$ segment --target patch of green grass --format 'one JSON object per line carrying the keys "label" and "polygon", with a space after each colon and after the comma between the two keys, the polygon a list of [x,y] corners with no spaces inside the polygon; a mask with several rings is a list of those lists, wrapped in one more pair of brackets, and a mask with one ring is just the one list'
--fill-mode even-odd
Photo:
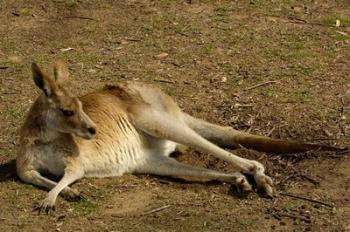
{"label": "patch of green grass", "polygon": [[156,76],[156,72],[153,70],[149,69],[145,69],[143,73],[145,77],[155,77]]}
{"label": "patch of green grass", "polygon": [[98,23],[95,21],[89,21],[84,27],[85,31],[88,32],[95,32],[98,28]]}
{"label": "patch of green grass", "polygon": [[33,9],[31,8],[26,7],[24,9],[23,7],[20,11],[20,14],[23,16],[28,16],[33,15]]}
{"label": "patch of green grass", "polygon": [[118,60],[118,63],[122,65],[127,65],[130,61],[128,57],[122,56],[124,57],[120,57]]}
{"label": "patch of green grass", "polygon": [[77,0],[66,0],[65,2],[65,6],[69,8],[74,8],[78,7],[79,4]]}
{"label": "patch of green grass", "polygon": [[268,2],[269,1],[263,0],[250,0],[249,3],[250,6],[253,7],[261,8],[261,7],[269,5]]}
{"label": "patch of green grass", "polygon": [[[303,59],[312,58],[314,57],[314,53],[310,50],[303,49],[299,50],[292,49],[294,50],[290,50],[290,52],[286,53],[285,56],[286,58],[290,58],[295,60],[299,60]],[[301,68],[303,68],[302,66]],[[308,68],[307,70],[309,70]]]}
{"label": "patch of green grass", "polygon": [[339,117],[339,112],[337,110],[331,109],[321,109],[316,112],[314,112],[312,116],[316,119],[323,122],[332,122],[336,121]]}
{"label": "patch of green grass", "polygon": [[79,214],[88,215],[97,211],[98,209],[98,204],[94,202],[92,202],[88,200],[80,200],[82,201],[73,202],[73,203],[74,208]]}
{"label": "patch of green grass", "polygon": [[209,54],[213,52],[211,51],[217,47],[212,43],[208,43],[204,44],[204,47],[203,47],[206,54]]}
{"label": "patch of green grass", "polygon": [[151,33],[155,30],[154,29],[152,26],[148,25],[144,25],[142,28],[143,32],[146,33]]}
{"label": "patch of green grass", "polygon": [[235,220],[237,221],[238,228],[241,230],[246,230],[257,222],[257,221],[251,218],[252,219],[247,219],[241,220],[243,219],[239,219]]}
{"label": "patch of green grass", "polygon": [[287,43],[287,46],[289,49],[298,50],[304,49],[304,43],[302,42],[291,42]]}
{"label": "patch of green grass", "polygon": [[349,27],[350,25],[350,17],[340,16],[328,16],[330,17],[326,17],[322,19],[322,23],[328,25],[335,26],[336,24],[336,20],[339,20],[340,22],[340,26],[342,26]]}
{"label": "patch of green grass", "polygon": [[290,201],[288,202],[284,205],[284,209],[288,211],[294,210],[299,208],[300,207],[302,203],[301,203],[294,201]]}
{"label": "patch of green grass", "polygon": [[268,97],[273,97],[275,94],[275,92],[271,89],[269,89],[265,92]]}
{"label": "patch of green grass", "polygon": [[213,20],[217,22],[221,22],[228,23],[230,20],[229,12],[229,8],[226,6],[221,6],[214,9],[214,15],[212,17]]}
{"label": "patch of green grass", "polygon": [[21,110],[10,108],[8,108],[7,111],[7,113],[13,117],[13,118],[18,119],[22,119],[20,118],[24,117],[24,112],[21,111]]}
{"label": "patch of green grass", "polygon": [[189,25],[188,23],[184,22],[180,22],[176,24],[174,30],[177,34],[183,35],[196,34],[200,33],[200,29],[197,26],[193,25]]}
{"label": "patch of green grass", "polygon": [[52,63],[53,59],[52,61],[52,55],[49,55],[45,53],[46,54],[35,54],[32,58],[31,56],[32,61],[38,63],[36,64],[41,65],[45,66],[51,63]]}
{"label": "patch of green grass", "polygon": [[309,100],[310,99],[309,92],[310,91],[304,90],[300,91],[295,91],[294,95],[293,96],[294,100],[298,101],[299,102],[305,102]]}
{"label": "patch of green grass", "polygon": [[0,66],[3,67],[13,67],[15,64],[13,62],[9,61],[0,61]]}
{"label": "patch of green grass", "polygon": [[21,186],[26,189],[31,190],[37,189],[37,187],[32,186],[34,185],[24,183],[20,183],[23,184]]}
{"label": "patch of green grass", "polygon": [[298,74],[303,74],[307,76],[310,76],[313,72],[315,68],[301,63],[292,63],[288,65],[288,68],[292,71]]}
{"label": "patch of green grass", "polygon": [[343,41],[350,40],[350,35],[344,34],[340,34],[338,33],[333,36],[331,37],[337,40],[338,41]]}

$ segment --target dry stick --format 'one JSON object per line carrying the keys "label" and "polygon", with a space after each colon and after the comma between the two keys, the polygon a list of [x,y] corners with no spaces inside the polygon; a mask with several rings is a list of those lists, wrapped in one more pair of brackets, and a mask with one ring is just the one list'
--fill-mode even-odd
{"label": "dry stick", "polygon": [[126,38],[127,41],[135,42],[139,42],[143,40],[142,39],[134,38]]}
{"label": "dry stick", "polygon": [[265,136],[270,137],[273,132],[275,129],[275,127],[273,127],[267,134],[267,135]]}
{"label": "dry stick", "polygon": [[267,81],[262,83],[246,88],[247,89],[243,89],[246,91],[254,89],[258,87],[260,87],[268,84],[277,83],[281,83],[278,81]]}
{"label": "dry stick", "polygon": [[320,182],[304,174],[299,174],[299,176],[307,180],[313,184],[316,185],[320,185]]}
{"label": "dry stick", "polygon": [[99,21],[97,19],[89,17],[83,16],[68,16],[64,18],[71,19],[83,19],[95,21]]}
{"label": "dry stick", "polygon": [[170,205],[165,205],[163,206],[162,206],[158,208],[153,209],[144,213],[143,215],[146,215],[161,211],[165,209],[170,207]]}
{"label": "dry stick", "polygon": [[154,79],[154,81],[166,83],[173,84],[175,84],[175,81],[160,79]]}
{"label": "dry stick", "polygon": [[346,155],[350,154],[350,149],[345,149],[345,150],[337,152],[335,153],[338,155]]}
{"label": "dry stick", "polygon": [[285,196],[291,197],[293,198],[300,199],[316,203],[332,208],[335,206],[332,204],[327,203],[320,201],[312,199],[305,197],[292,194],[283,192],[281,192],[278,194]]}
{"label": "dry stick", "polygon": [[275,213],[271,213],[271,215],[275,218],[280,221],[282,220],[281,216]]}

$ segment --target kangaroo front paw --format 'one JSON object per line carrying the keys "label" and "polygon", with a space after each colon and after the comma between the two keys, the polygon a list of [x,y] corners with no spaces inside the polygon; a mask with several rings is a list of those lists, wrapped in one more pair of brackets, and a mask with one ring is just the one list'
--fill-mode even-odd
{"label": "kangaroo front paw", "polygon": [[55,210],[55,200],[51,199],[50,197],[46,197],[45,199],[38,203],[34,205],[34,211],[38,211],[40,213],[44,213],[48,214],[53,211]]}
{"label": "kangaroo front paw", "polygon": [[80,192],[75,189],[69,188],[65,189],[61,192],[61,193],[63,197],[67,200],[72,201],[77,201],[86,199],[85,195],[84,194]]}

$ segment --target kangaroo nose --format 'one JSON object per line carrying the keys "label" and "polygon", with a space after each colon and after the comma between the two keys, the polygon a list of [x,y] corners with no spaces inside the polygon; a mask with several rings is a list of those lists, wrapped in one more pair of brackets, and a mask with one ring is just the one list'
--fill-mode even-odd
{"label": "kangaroo nose", "polygon": [[94,127],[90,127],[89,126],[88,131],[91,135],[94,135],[96,133],[96,129]]}

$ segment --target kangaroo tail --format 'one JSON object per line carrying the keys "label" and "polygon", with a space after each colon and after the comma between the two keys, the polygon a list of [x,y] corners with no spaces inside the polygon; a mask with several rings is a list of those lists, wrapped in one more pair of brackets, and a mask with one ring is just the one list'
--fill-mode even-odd
{"label": "kangaroo tail", "polygon": [[326,145],[310,143],[306,143],[294,141],[283,140],[279,139],[275,139],[263,136],[249,134],[244,132],[236,131],[235,136],[233,136],[234,143],[238,146],[241,146],[259,151],[265,152],[278,153],[295,153],[304,152],[312,150],[338,151],[343,151],[348,149],[346,148],[342,148]]}

